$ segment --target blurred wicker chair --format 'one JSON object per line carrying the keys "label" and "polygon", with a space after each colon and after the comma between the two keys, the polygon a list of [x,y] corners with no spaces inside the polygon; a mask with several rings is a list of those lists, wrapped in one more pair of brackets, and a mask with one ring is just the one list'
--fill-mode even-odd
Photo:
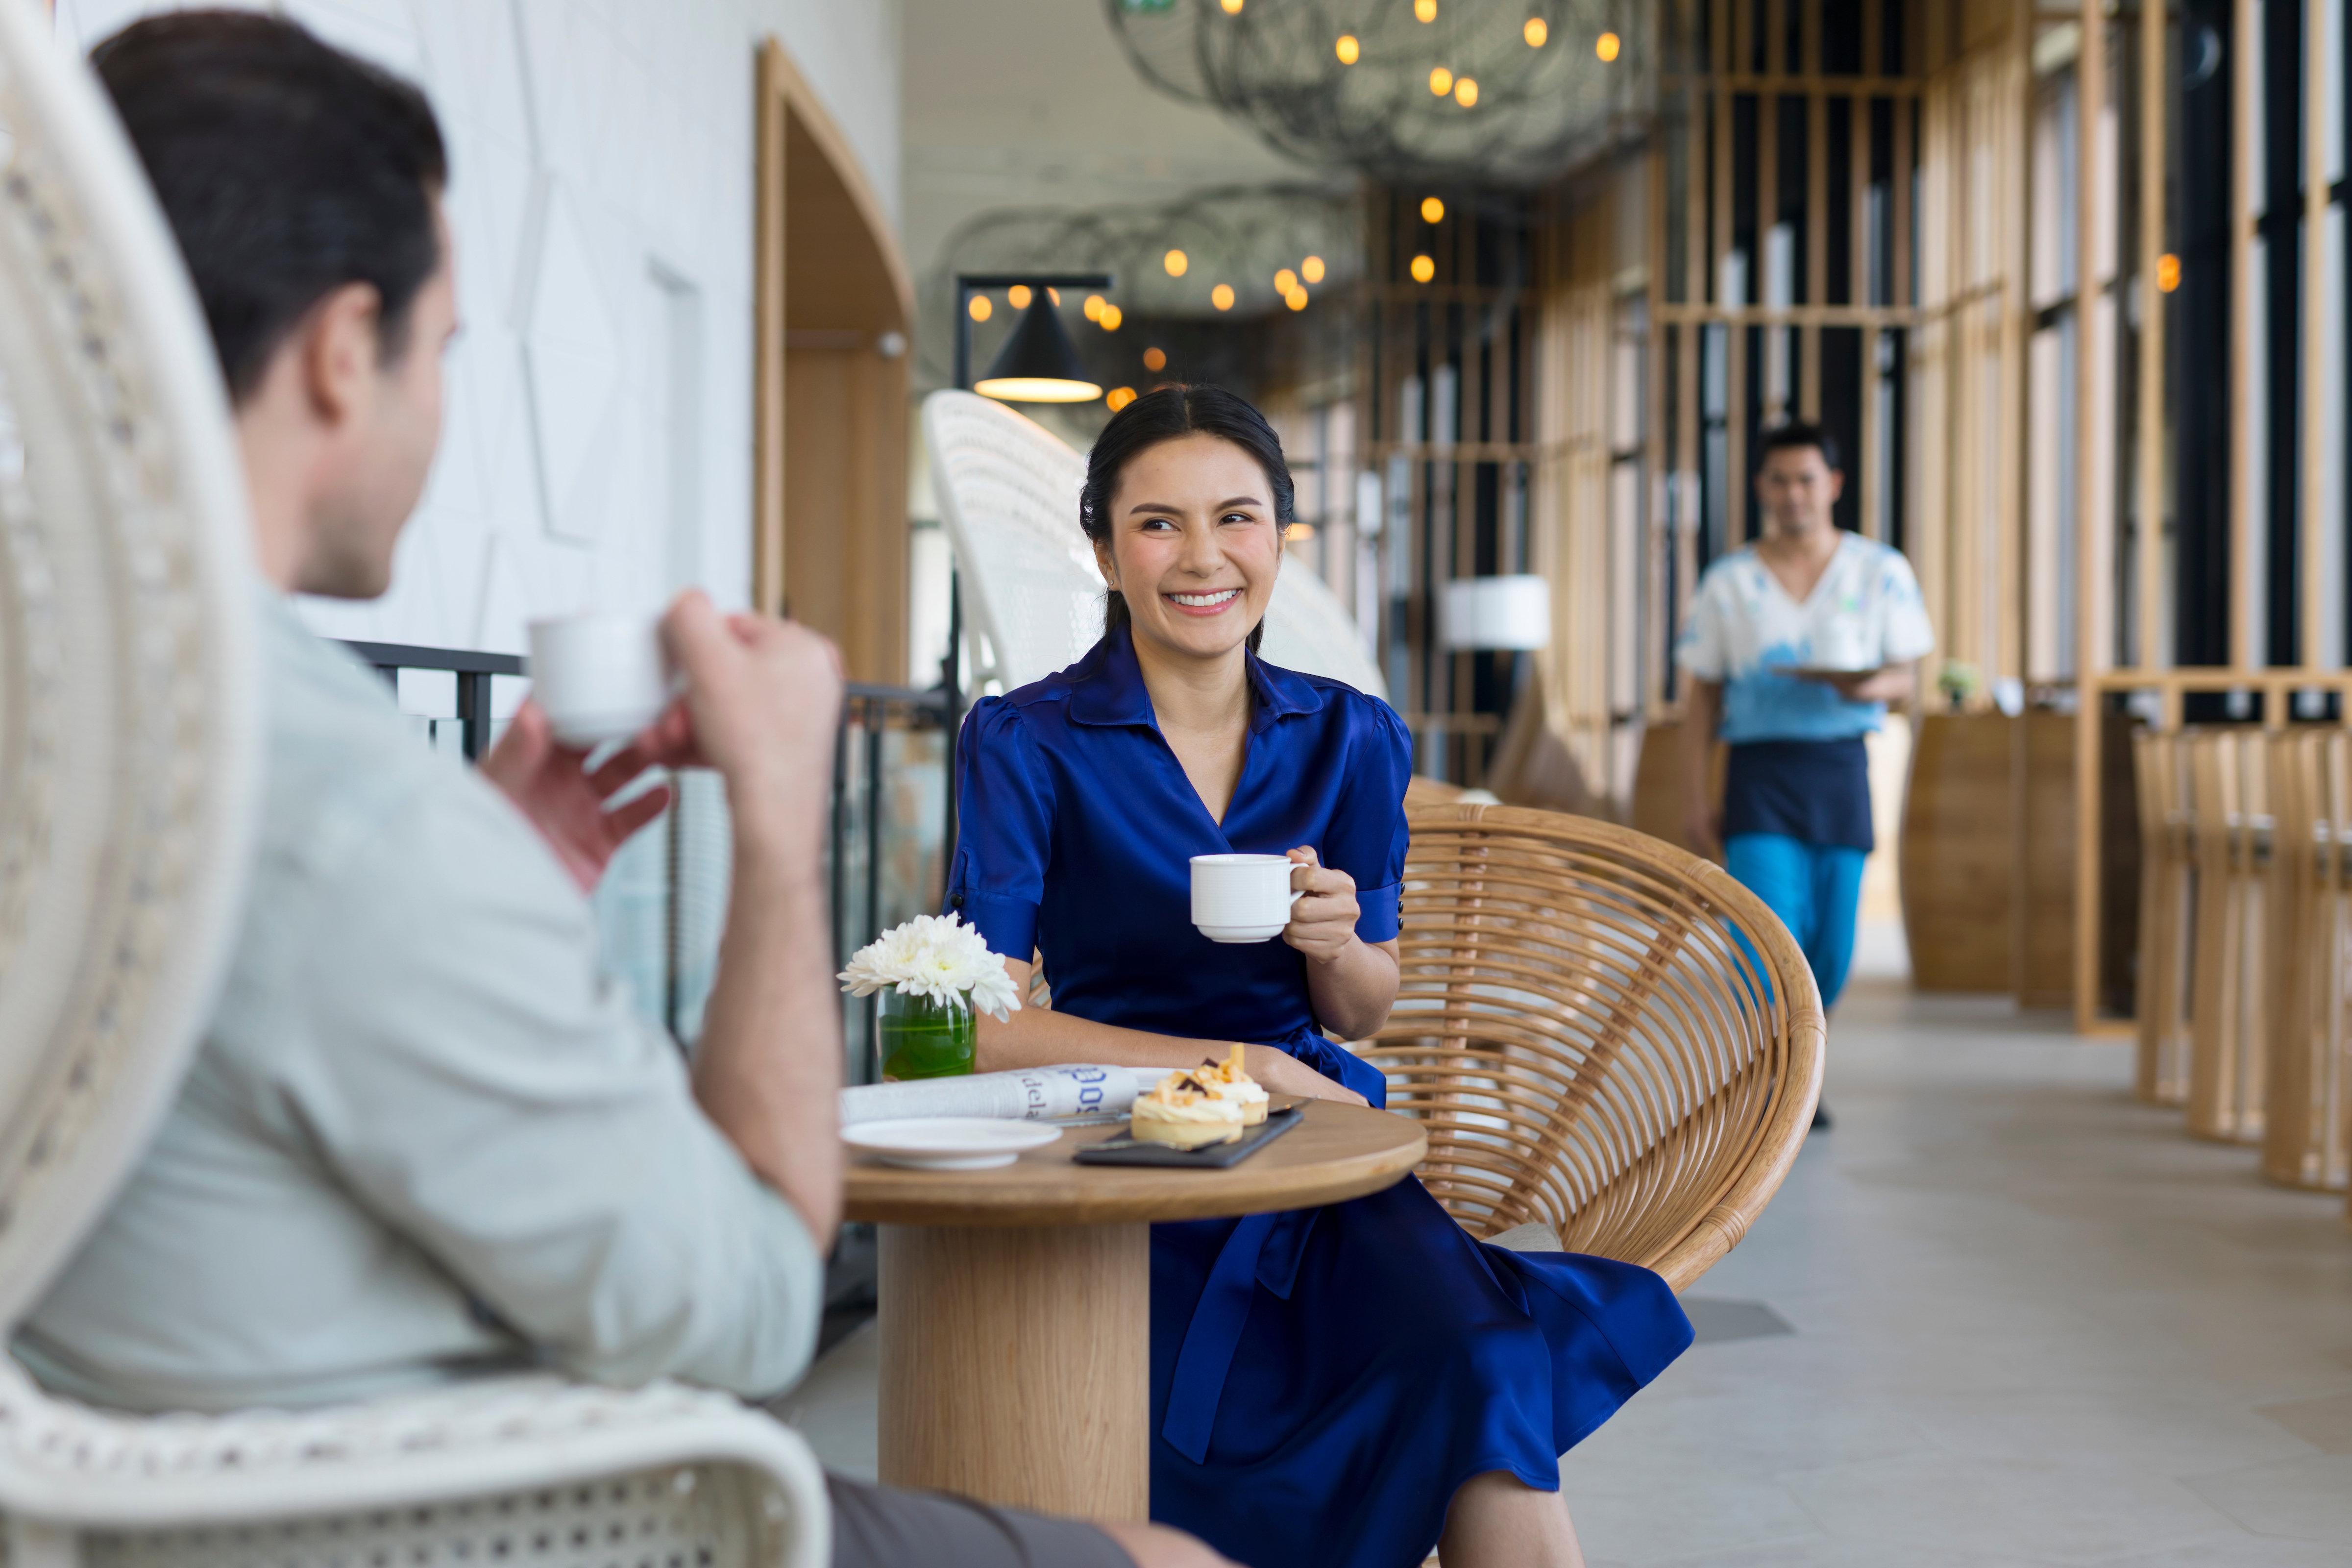
{"label": "blurred wicker chair", "polygon": [[2134,732],[2135,775],[2142,848],[2140,948],[2137,984],[2137,1051],[2135,1089],[2140,1100],[2177,1107],[2187,1100],[2192,1029],[2189,986],[2194,879],[2194,864],[2182,773],[2183,747],[2175,734],[2142,730]]}
{"label": "blurred wicker chair", "polygon": [[1825,1030],[1816,986],[1800,948],[1763,903],[1713,863],[1621,826],[1553,813],[1489,805],[1411,809],[1401,946],[1402,986],[1388,1024],[1360,1049],[1389,1077],[1391,1108],[1424,1122],[1431,1144],[1421,1179],[1466,1229],[1486,1239],[1548,1229],[1563,1247],[1643,1264],[1682,1290],[1738,1244],[1777,1188],[1804,1142],[1822,1082]]}
{"label": "blurred wicker chair", "polygon": [[2272,824],[2267,813],[2267,748],[2259,731],[2217,729],[2183,731],[2196,870],[2194,957],[2190,986],[2191,1036],[2187,1123],[2191,1135],[2223,1142],[2252,1142],[2261,1140],[2264,1098],[2267,872]]}
{"label": "blurred wicker chair", "polygon": [[[1076,663],[1101,636],[1104,586],[1092,550],[1078,525],[1078,497],[1086,469],[1086,457],[1034,421],[992,399],[945,389],[924,400],[921,423],[941,518],[956,556],[960,601],[976,689],[993,682],[1009,690]],[[1339,679],[1371,695],[1386,696],[1385,683],[1348,610],[1313,572],[1296,562],[1279,574],[1265,616],[1262,655],[1276,666]]]}
{"label": "blurred wicker chair", "polygon": [[[34,7],[0,4],[0,121],[8,130],[0,205],[0,1345],[100,1218],[167,1110],[196,1044],[241,921],[258,749],[249,527],[215,362],[173,245],[111,110]],[[0,1566],[51,1568],[79,1563],[184,1568],[391,1563],[750,1564],[819,1568],[831,1558],[824,1478],[801,1439],[727,1397],[665,1384],[628,1393],[528,1376],[311,1412],[146,1418],[93,1411],[47,1394],[0,1352]]]}
{"label": "blurred wicker chair", "polygon": [[2346,1189],[2352,1099],[2347,1099],[2347,1009],[2346,954],[2352,946],[2352,902],[2343,847],[2352,768],[2352,735],[2333,730],[2276,736],[2271,761],[2274,834],[2273,919],[2276,934],[2270,947],[2270,1020],[2263,1154],[2264,1176],[2283,1185],[2327,1190]]}

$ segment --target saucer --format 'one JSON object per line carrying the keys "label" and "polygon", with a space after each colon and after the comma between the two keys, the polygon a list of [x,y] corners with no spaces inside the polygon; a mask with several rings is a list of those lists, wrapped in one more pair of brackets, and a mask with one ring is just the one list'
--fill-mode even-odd
{"label": "saucer", "polygon": [[1020,1121],[965,1117],[899,1118],[855,1123],[842,1129],[842,1140],[851,1147],[872,1153],[887,1164],[913,1169],[950,1171],[991,1169],[1011,1164],[1020,1152],[1052,1143],[1062,1135],[1060,1127]]}

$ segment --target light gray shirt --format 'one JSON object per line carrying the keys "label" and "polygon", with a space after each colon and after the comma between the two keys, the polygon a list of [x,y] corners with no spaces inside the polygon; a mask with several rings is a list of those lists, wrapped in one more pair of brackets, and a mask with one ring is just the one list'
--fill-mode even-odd
{"label": "light gray shirt", "polygon": [[147,1411],[342,1401],[534,1363],[621,1384],[671,1374],[755,1396],[782,1391],[806,1367],[822,1310],[822,1261],[799,1215],[757,1179],[695,1104],[678,1054],[600,973],[592,910],[532,826],[486,780],[420,744],[373,671],[302,627],[288,602],[268,594],[263,613],[267,739],[257,859],[241,937],[213,1024],[162,1131],[100,1225],[29,1320],[13,1348],[45,1384],[84,1400]]}

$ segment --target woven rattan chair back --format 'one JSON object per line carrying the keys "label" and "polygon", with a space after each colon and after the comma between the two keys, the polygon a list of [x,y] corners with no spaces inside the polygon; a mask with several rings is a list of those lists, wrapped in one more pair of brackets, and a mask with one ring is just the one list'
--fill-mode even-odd
{"label": "woven rattan chair back", "polygon": [[2163,1105],[2182,1105],[2187,1098],[2191,1032],[2189,995],[2193,869],[2181,773],[2184,752],[2177,734],[2143,730],[2134,733],[2135,774],[2142,848],[2140,952],[2136,986],[2137,1044],[2135,1091],[2142,1100]]}
{"label": "woven rattan chair back", "polygon": [[2352,917],[2338,834],[2352,737],[2336,730],[2281,735],[2273,741],[2271,768],[2273,844],[2269,1037],[2262,1164],[2267,1179],[2289,1186],[2343,1191],[2347,1179],[2347,1016],[2344,954],[2352,943]]}
{"label": "woven rattan chair back", "polygon": [[1739,1241],[1787,1173],[1808,1130],[1822,1075],[1824,1017],[1801,950],[1763,903],[1713,863],[1622,826],[1550,812],[1475,804],[1408,810],[1412,836],[1404,874],[1401,995],[1388,1023],[1362,1050],[1389,1078],[1391,1108],[1423,1121],[1431,1143],[1421,1178],[1465,1227],[1484,1237],[1534,1221],[1552,1226],[1567,1248],[1646,1265],[1681,1290]]}
{"label": "woven rattan chair back", "polygon": [[2197,885],[2191,1005],[2192,1030],[2187,1124],[2192,1135],[2225,1142],[2259,1142],[2263,1107],[2265,965],[2263,954],[2269,833],[2264,742],[2257,731],[2185,730]]}

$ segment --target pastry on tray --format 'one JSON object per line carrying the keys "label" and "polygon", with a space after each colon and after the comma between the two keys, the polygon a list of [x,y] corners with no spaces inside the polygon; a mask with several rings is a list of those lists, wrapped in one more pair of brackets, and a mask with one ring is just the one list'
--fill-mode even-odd
{"label": "pastry on tray", "polygon": [[1236,1103],[1242,1108],[1244,1124],[1250,1127],[1264,1123],[1270,1105],[1268,1092],[1250,1077],[1243,1067],[1244,1047],[1234,1043],[1223,1063],[1209,1058],[1189,1076],[1206,1086],[1213,1097]]}
{"label": "pastry on tray", "polygon": [[1240,1138],[1244,1125],[1243,1107],[1238,1100],[1221,1098],[1198,1072],[1173,1072],[1133,1102],[1130,1113],[1130,1134],[1135,1140],[1188,1150],[1229,1142]]}

